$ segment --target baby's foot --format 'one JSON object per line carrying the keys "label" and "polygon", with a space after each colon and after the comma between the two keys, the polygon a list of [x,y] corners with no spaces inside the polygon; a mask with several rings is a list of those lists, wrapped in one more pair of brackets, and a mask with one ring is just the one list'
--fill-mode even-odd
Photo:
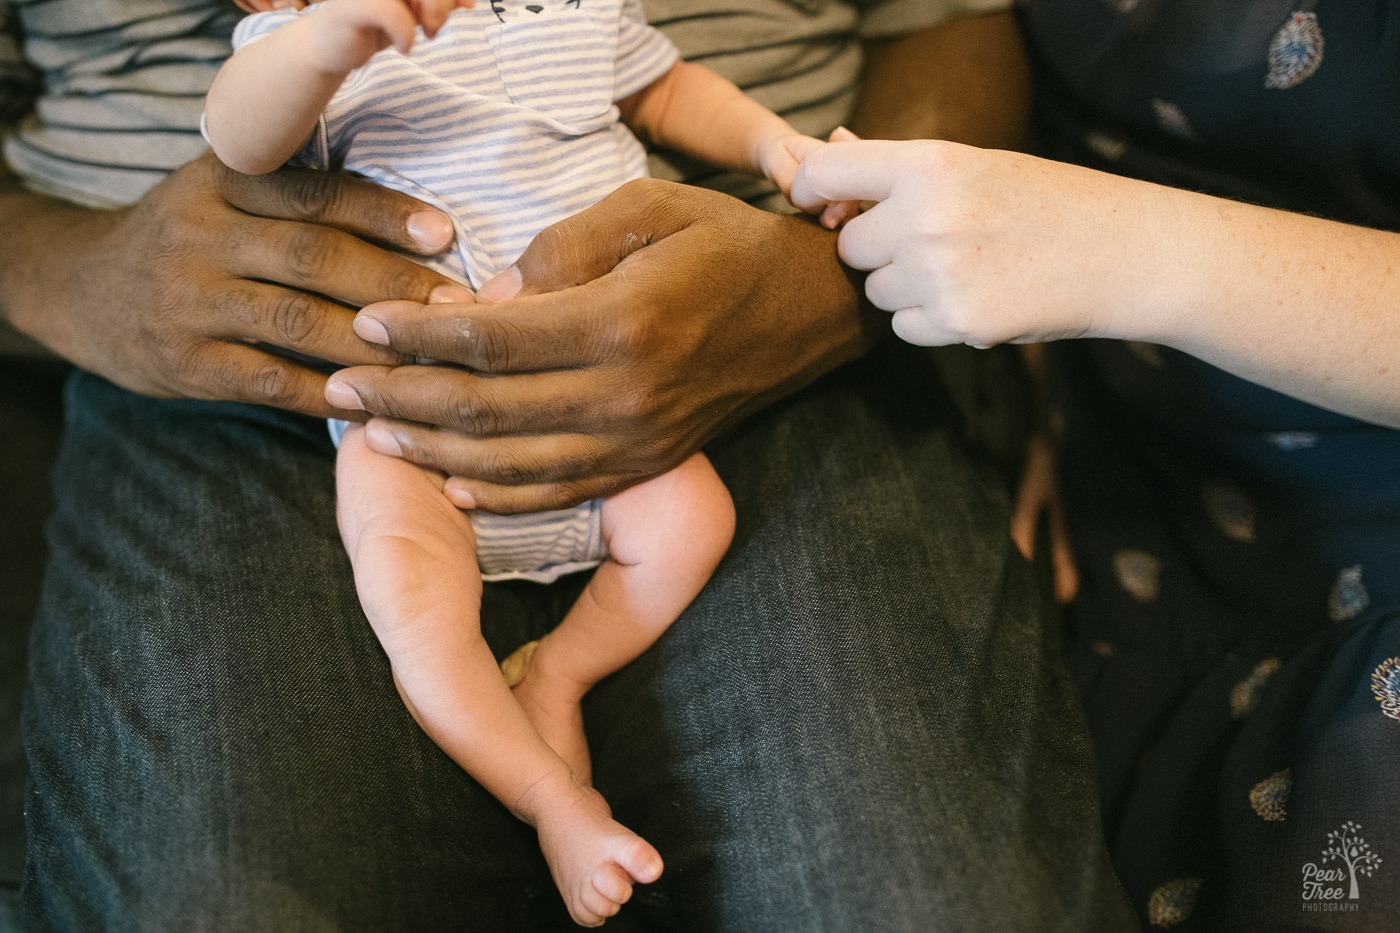
{"label": "baby's foot", "polygon": [[557,886],[575,923],[588,927],[600,926],[629,900],[635,883],[651,883],[661,876],[663,865],[660,855],[649,843],[611,818],[610,807],[596,790],[566,777],[547,787],[543,782],[530,791],[540,845]]}
{"label": "baby's foot", "polygon": [[591,761],[587,745],[577,685],[566,685],[548,675],[547,668],[535,663],[537,642],[530,642],[507,658],[501,666],[517,700],[535,729],[550,747],[568,764],[576,780],[585,785],[591,784]]}

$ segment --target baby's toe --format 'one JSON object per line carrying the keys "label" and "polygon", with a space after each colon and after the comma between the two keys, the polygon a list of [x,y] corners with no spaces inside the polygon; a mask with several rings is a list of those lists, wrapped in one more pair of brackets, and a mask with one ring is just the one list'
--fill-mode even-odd
{"label": "baby's toe", "polygon": [[625,903],[632,895],[633,886],[631,877],[618,865],[610,863],[599,868],[593,875],[592,884],[597,893],[607,900],[619,905]]}
{"label": "baby's toe", "polygon": [[625,842],[617,854],[617,861],[632,879],[639,883],[649,883],[658,879],[662,874],[664,863],[658,851],[641,837],[634,836]]}
{"label": "baby's toe", "polygon": [[[575,920],[582,925],[589,926],[601,925],[606,919],[615,915],[621,909],[621,903],[605,895],[594,886],[586,886],[581,893],[577,909],[571,912]],[[586,922],[579,915],[587,917],[592,922]]]}

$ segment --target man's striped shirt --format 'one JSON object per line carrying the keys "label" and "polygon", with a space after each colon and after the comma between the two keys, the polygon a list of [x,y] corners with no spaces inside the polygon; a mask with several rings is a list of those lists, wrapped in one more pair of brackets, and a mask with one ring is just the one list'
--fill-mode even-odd
{"label": "man's striped shirt", "polygon": [[[85,204],[116,205],[133,202],[168,172],[205,149],[198,129],[204,94],[219,64],[229,54],[232,31],[243,14],[228,0],[0,0],[0,123],[22,118],[4,143],[6,163],[30,185]],[[820,137],[850,117],[862,65],[861,41],[911,32],[935,24],[956,12],[1006,8],[1007,0],[806,0],[643,0],[648,20],[668,35],[686,58],[709,66],[788,119],[798,130]],[[652,154],[651,173],[658,177],[703,183],[762,204],[772,188],[761,180],[725,175],[709,167],[666,154]]]}

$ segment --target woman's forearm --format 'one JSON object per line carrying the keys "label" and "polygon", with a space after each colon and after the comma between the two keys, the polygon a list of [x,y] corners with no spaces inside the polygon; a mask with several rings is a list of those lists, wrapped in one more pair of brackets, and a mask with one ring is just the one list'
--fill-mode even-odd
{"label": "woman's forearm", "polygon": [[1157,341],[1180,349],[1245,378],[1312,403],[1373,422],[1400,428],[1400,235],[1161,187],[1154,192],[1158,253],[1142,256],[1161,292],[1142,294],[1136,313],[1123,318],[1124,337]]}

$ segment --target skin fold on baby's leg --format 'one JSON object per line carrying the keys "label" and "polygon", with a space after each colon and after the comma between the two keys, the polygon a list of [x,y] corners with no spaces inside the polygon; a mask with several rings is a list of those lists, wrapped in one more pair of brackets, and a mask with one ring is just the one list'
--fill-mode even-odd
{"label": "skin fold on baby's leg", "polygon": [[596,926],[617,912],[631,895],[633,884],[653,882],[662,872],[662,858],[650,844],[614,820],[603,797],[582,781],[539,734],[504,679],[480,632],[481,579],[475,560],[475,538],[468,518],[441,495],[442,477],[399,459],[376,454],[365,445],[361,427],[348,430],[337,458],[337,510],[341,534],[354,569],[356,586],[365,613],[391,662],[395,683],[413,717],[441,748],[518,817],[536,828],[544,855],[573,919],[584,926]]}
{"label": "skin fold on baby's leg", "polygon": [[676,620],[710,578],[732,539],[735,514],[730,496],[705,456],[697,454],[667,473],[620,492],[602,503],[602,531],[610,557],[600,565],[577,601],[557,627],[516,659],[520,672],[512,690],[538,732],[570,766],[580,783],[591,782],[591,768],[580,702],[592,685],[641,655]]}

